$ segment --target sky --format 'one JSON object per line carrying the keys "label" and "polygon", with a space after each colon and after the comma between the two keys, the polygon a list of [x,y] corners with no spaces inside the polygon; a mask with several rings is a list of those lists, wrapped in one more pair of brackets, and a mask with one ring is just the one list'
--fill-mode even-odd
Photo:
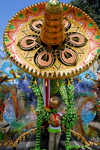
{"label": "sky", "polygon": [[[37,4],[36,3],[47,1],[45,0],[0,0],[0,55],[3,57],[5,57],[5,52],[3,52],[3,43],[2,45],[3,38],[3,34],[5,29],[7,25],[9,20],[20,10],[24,8],[33,4]],[[69,1],[71,0],[60,0],[60,2],[67,3],[71,2]]]}

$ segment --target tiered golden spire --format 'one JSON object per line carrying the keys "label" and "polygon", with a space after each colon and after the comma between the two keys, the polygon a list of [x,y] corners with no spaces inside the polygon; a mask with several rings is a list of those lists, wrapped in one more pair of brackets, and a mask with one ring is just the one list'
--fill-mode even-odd
{"label": "tiered golden spire", "polygon": [[58,1],[60,0],[51,0],[46,4],[45,8],[45,12],[44,19],[41,32],[40,37],[40,38],[42,41],[43,42],[48,45],[58,45],[62,43],[65,39],[66,38],[65,33],[63,19],[62,13],[63,9],[62,4]]}

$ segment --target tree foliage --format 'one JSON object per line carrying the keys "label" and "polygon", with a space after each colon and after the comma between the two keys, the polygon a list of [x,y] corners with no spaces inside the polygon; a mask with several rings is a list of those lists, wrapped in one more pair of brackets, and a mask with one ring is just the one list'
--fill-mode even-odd
{"label": "tree foliage", "polygon": [[95,21],[99,28],[100,28],[100,0],[71,0],[70,3],[70,4],[75,6],[83,10],[84,11]]}

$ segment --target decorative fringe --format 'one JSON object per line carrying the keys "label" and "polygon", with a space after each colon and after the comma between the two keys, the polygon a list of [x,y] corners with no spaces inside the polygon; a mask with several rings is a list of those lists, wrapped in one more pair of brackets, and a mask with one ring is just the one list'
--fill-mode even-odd
{"label": "decorative fringe", "polygon": [[25,80],[27,80],[27,77],[25,73]]}
{"label": "decorative fringe", "polygon": [[80,84],[81,81],[79,75],[78,77],[78,81]]}
{"label": "decorative fringe", "polygon": [[70,86],[70,82],[68,78],[68,86]]}
{"label": "decorative fringe", "polygon": [[18,73],[17,68],[16,69],[16,73]]}
{"label": "decorative fringe", "polygon": [[45,81],[45,86],[48,86],[47,81]]}
{"label": "decorative fringe", "polygon": [[7,60],[7,56],[5,56],[5,60]]}
{"label": "decorative fringe", "polygon": [[93,64],[93,69],[95,72],[95,68]]}
{"label": "decorative fringe", "polygon": [[6,49],[3,49],[3,53],[5,50]]}
{"label": "decorative fringe", "polygon": [[59,86],[59,83],[57,79],[57,86]]}
{"label": "decorative fringe", "polygon": [[12,63],[10,61],[10,67],[12,67]]}

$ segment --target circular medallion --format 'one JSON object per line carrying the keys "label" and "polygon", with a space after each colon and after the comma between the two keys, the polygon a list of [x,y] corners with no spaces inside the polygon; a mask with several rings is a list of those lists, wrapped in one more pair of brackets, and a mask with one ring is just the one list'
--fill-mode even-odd
{"label": "circular medallion", "polygon": [[58,113],[54,113],[50,115],[49,120],[50,121],[48,121],[51,126],[56,127],[62,126],[61,125],[61,118],[59,114]]}
{"label": "circular medallion", "polygon": [[[60,22],[56,20],[58,14],[51,14],[48,19],[49,14],[45,14],[45,6],[47,2],[42,2],[44,3],[39,3],[25,8],[18,12],[9,22],[5,30],[3,41],[5,50],[7,54],[11,60],[13,62],[20,68],[26,72],[31,75],[39,78],[56,79],[60,79],[72,77],[78,75],[86,70],[94,63],[98,56],[100,51],[99,46],[100,32],[97,26],[93,20],[84,12],[80,9],[75,7],[68,4],[62,3],[63,9],[62,13],[63,13],[62,23],[64,24],[65,34],[62,36],[61,33],[62,27],[59,26]],[[60,43],[61,37],[60,36],[64,37],[61,44],[57,45],[52,45],[52,38],[54,38],[53,44]],[[42,33],[41,37],[42,37],[44,42],[42,42],[40,38],[41,30],[42,28]],[[50,44],[44,44],[48,42],[48,36]],[[55,17],[55,21],[51,20]],[[44,19],[46,24],[43,24]],[[48,29],[48,25],[50,25],[49,27]]]}

